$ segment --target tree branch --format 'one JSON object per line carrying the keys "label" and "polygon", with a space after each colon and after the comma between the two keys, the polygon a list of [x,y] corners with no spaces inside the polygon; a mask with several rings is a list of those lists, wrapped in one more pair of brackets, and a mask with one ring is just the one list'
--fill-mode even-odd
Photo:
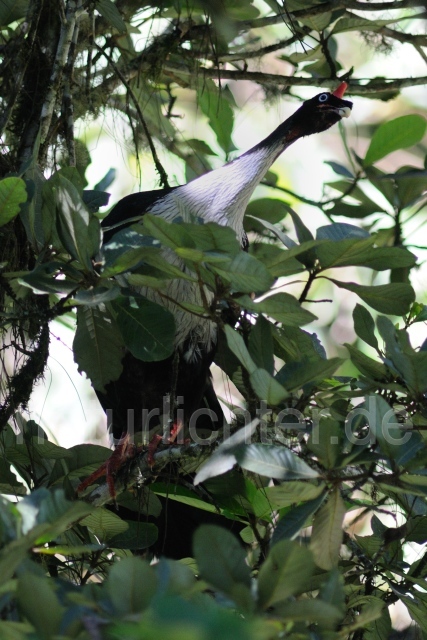
{"label": "tree branch", "polygon": [[[114,480],[116,496],[135,485],[144,486],[154,482],[161,471],[172,462],[183,463],[197,459],[201,462],[208,458],[217,445],[216,441],[213,445],[203,445],[194,443],[178,445],[164,445],[160,444],[158,450],[152,455],[150,461],[148,451],[144,450],[129,462],[121,467]],[[105,481],[94,489],[82,499],[96,507],[115,501],[111,495],[108,483]]]}

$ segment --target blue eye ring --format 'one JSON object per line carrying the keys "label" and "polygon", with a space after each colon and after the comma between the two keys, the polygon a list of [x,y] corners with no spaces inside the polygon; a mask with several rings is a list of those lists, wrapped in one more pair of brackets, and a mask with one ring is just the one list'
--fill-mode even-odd
{"label": "blue eye ring", "polygon": [[326,102],[328,99],[328,94],[326,93],[321,93],[318,98],[319,102]]}

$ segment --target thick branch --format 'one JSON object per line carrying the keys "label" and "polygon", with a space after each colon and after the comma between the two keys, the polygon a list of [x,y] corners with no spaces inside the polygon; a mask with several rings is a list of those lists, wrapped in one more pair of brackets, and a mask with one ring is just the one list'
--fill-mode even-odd
{"label": "thick branch", "polygon": [[[214,79],[245,80],[249,80],[262,85],[267,83],[281,85],[284,87],[295,86],[315,86],[318,88],[336,89],[337,80],[332,78],[306,78],[295,76],[291,77],[287,76],[242,70],[236,70],[200,67],[197,72],[205,77]],[[371,80],[366,85],[358,84],[361,80],[357,79],[347,80],[349,87],[348,92],[354,95],[368,95],[380,92],[404,89],[406,87],[418,86],[427,84],[427,76],[414,78],[377,79]],[[194,70],[188,66],[177,63],[167,62],[163,68],[164,72],[178,74],[191,78],[195,77]]]}
{"label": "thick branch", "polygon": [[77,17],[77,4],[76,0],[69,0],[67,9],[65,22],[61,26],[61,30],[53,69],[50,81],[49,90],[42,108],[40,123],[40,141],[43,146],[46,143],[53,115],[57,100],[57,96],[61,81],[64,68],[67,63],[70,47],[72,43]]}
{"label": "thick branch", "polygon": [[[184,464],[190,460],[194,463],[195,457],[201,462],[208,458],[218,443],[209,446],[192,443],[191,444],[173,445],[160,445],[159,448],[152,457],[154,464],[149,464],[149,455],[147,450],[140,453],[127,464],[122,467],[115,478],[114,483],[116,495],[119,495],[126,490],[134,485],[143,486],[147,485],[155,481],[160,472],[169,464],[173,462]],[[114,501],[114,497],[111,496],[109,487],[107,482],[104,482],[91,491],[84,499],[95,508]]]}

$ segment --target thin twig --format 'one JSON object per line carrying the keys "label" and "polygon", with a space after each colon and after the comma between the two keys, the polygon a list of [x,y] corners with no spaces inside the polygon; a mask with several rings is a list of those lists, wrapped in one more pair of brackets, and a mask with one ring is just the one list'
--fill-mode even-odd
{"label": "thin twig", "polygon": [[157,171],[160,177],[161,184],[164,188],[168,188],[169,186],[167,175],[159,159],[150,133],[137,98],[129,84],[129,82],[116,65],[109,54],[105,51],[94,41],[94,46],[99,50],[109,63],[125,87],[133,102],[146,137],[153,159]]}

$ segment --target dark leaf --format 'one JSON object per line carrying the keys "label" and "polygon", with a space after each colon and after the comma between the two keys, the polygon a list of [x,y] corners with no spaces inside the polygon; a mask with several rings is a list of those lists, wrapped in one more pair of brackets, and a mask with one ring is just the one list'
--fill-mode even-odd
{"label": "dark leaf", "polygon": [[117,313],[117,324],[121,332],[124,342],[127,347],[136,358],[147,362],[163,360],[170,356],[173,351],[175,328],[174,317],[166,308],[140,296],[132,299],[121,298],[111,302]]}

